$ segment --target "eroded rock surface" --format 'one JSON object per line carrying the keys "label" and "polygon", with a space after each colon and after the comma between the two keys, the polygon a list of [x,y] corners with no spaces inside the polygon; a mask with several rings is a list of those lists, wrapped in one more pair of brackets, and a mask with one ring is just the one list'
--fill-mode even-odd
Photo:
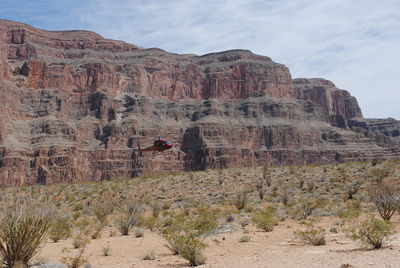
{"label": "eroded rock surface", "polygon": [[[364,119],[356,100],[346,91],[336,88],[332,82],[321,79],[292,79],[289,70],[283,65],[274,62],[268,57],[256,55],[247,50],[236,50],[199,56],[172,54],[159,49],[145,49],[119,41],[105,39],[95,33],[84,31],[53,32],[40,30],[24,24],[0,20],[0,174],[0,185],[18,185],[100,180],[210,168],[288,164],[327,163],[338,161],[369,160],[376,158],[399,158],[399,121],[392,119]],[[142,146],[151,145],[153,137],[160,136],[170,139],[175,145],[171,151],[155,156],[150,153],[139,156],[137,152],[137,142]]]}

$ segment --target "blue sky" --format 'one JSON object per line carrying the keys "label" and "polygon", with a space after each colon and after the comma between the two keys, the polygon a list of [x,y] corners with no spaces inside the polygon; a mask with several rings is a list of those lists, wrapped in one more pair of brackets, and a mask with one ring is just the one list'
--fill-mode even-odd
{"label": "blue sky", "polygon": [[340,88],[348,90],[357,98],[365,117],[394,117],[400,120],[400,0],[152,0],[32,0],[0,0],[0,18],[20,21],[42,29],[57,30],[86,29],[94,31],[108,38],[123,40],[144,47],[159,47],[171,52],[200,54],[237,48],[249,49],[255,53],[270,56],[273,60],[289,67],[293,77],[321,77],[331,80]]}

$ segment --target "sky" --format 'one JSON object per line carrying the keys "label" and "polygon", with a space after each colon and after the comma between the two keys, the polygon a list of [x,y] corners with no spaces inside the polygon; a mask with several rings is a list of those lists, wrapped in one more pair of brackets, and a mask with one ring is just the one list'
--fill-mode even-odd
{"label": "sky", "polygon": [[333,81],[338,88],[345,89],[357,98],[365,117],[373,118],[400,117],[400,0],[146,0],[18,0],[0,0],[0,18],[23,22],[42,29],[51,30],[70,30],[77,29],[94,31],[107,38],[126,41],[145,48],[158,47],[170,52],[203,54],[231,49],[247,49],[257,54],[269,56],[275,61],[286,65],[290,70],[293,78],[304,77],[309,78],[320,77]]}

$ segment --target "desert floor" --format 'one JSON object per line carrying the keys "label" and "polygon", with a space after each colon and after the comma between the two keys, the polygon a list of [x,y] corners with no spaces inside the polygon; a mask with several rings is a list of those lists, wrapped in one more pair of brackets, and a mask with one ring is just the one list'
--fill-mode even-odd
{"label": "desert floor", "polygon": [[[342,232],[334,233],[327,231],[327,243],[323,246],[302,245],[294,241],[292,234],[294,230],[301,228],[297,221],[288,219],[282,222],[271,232],[260,231],[252,226],[247,226],[248,234],[251,238],[249,242],[239,242],[239,238],[243,236],[243,231],[227,232],[210,237],[206,240],[209,247],[204,251],[208,262],[200,267],[290,267],[340,267],[345,264],[352,265],[342,267],[400,267],[400,234],[395,235],[389,246],[379,250],[369,250],[350,240]],[[156,233],[146,230],[143,237],[137,238],[133,235],[125,236],[118,235],[109,237],[110,229],[103,231],[102,237],[91,241],[84,253],[92,267],[188,267],[188,262],[181,257],[172,255],[165,245],[165,240]],[[44,267],[60,267],[60,260],[62,256],[72,256],[78,254],[78,249],[73,249],[70,239],[55,243],[49,241],[40,253],[38,258],[47,263]],[[336,219],[332,217],[323,217],[318,224],[328,230],[335,226]],[[143,260],[143,257],[153,250],[156,256],[156,260]],[[102,256],[102,248],[107,247],[111,248],[111,256]],[[396,216],[393,222],[399,227],[400,217]]]}

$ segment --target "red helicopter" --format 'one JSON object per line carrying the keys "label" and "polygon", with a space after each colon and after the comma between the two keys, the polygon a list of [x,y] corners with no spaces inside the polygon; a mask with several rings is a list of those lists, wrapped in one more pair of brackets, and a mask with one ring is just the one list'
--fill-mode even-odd
{"label": "red helicopter", "polygon": [[137,144],[139,151],[139,153],[142,157],[142,152],[147,152],[152,151],[154,156],[155,154],[156,156],[157,152],[163,152],[168,150],[172,148],[173,146],[172,142],[165,140],[161,139],[159,135],[155,141],[154,140],[153,146],[152,146],[142,149],[141,148],[138,142],[138,144]]}

